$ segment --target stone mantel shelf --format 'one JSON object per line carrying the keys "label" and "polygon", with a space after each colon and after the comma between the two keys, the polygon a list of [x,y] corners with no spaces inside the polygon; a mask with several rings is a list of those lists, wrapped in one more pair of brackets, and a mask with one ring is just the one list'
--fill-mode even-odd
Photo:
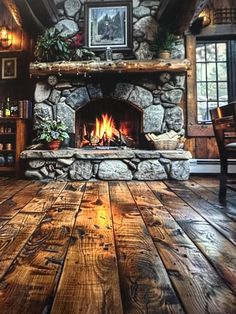
{"label": "stone mantel shelf", "polygon": [[165,71],[172,72],[185,72],[189,70],[191,66],[189,59],[156,59],[154,60],[130,60],[108,61],[76,61],[46,62],[36,62],[30,64],[30,72],[31,76],[36,77],[41,77],[51,75],[78,75],[86,73],[152,73]]}

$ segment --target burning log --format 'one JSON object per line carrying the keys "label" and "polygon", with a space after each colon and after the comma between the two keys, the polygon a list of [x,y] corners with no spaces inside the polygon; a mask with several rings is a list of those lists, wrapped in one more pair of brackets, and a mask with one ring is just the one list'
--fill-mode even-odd
{"label": "burning log", "polygon": [[135,140],[125,133],[128,133],[128,129],[125,125],[125,123],[121,124],[121,129],[119,130],[115,128],[115,124],[113,118],[107,114],[102,114],[100,119],[97,117],[94,125],[94,129],[92,130],[85,125],[83,126],[81,140],[81,147],[88,146],[120,146],[135,147]]}

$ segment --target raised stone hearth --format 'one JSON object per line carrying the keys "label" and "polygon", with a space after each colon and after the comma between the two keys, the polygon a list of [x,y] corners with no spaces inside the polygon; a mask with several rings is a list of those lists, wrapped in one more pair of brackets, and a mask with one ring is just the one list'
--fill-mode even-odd
{"label": "raised stone hearth", "polygon": [[30,179],[67,181],[76,180],[89,180],[93,179],[108,180],[162,180],[168,178],[179,180],[187,180],[189,177],[189,160],[192,156],[189,152],[182,150],[167,151],[147,150],[135,150],[131,149],[117,150],[92,150],[68,148],[55,151],[45,150],[26,150],[21,153],[21,158],[26,162],[26,167],[25,176]]}

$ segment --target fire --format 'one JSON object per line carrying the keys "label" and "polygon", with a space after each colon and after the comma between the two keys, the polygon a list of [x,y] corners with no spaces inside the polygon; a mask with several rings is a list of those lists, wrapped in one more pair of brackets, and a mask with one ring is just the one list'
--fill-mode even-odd
{"label": "fire", "polygon": [[126,122],[122,122],[121,121],[119,130],[121,134],[128,136],[128,130],[127,123]]}
{"label": "fire", "polygon": [[103,113],[100,117],[96,117],[94,125],[94,128],[89,130],[84,123],[83,129],[83,133],[82,138],[81,147],[90,145],[95,146],[122,146],[120,145],[132,146],[134,142],[132,138],[128,134],[129,128],[128,130],[127,122],[119,122],[120,128],[117,130],[115,122],[112,116],[107,113]]}
{"label": "fire", "polygon": [[102,139],[105,134],[108,138],[112,138],[113,130],[115,127],[114,121],[112,117],[107,114],[103,114],[101,115],[101,119],[100,121],[97,117],[96,119],[96,123],[95,136],[96,136],[100,139]]}

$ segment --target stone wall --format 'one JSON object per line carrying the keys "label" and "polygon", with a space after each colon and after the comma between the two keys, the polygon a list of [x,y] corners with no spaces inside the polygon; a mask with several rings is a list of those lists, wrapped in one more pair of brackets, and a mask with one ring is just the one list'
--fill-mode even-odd
{"label": "stone wall", "polygon": [[[75,122],[76,110],[87,104],[91,100],[103,98],[104,96],[127,101],[137,107],[142,111],[143,121],[143,130],[139,130],[145,133],[154,133],[159,134],[174,130],[180,135],[184,135],[184,117],[182,108],[179,106],[182,99],[185,85],[185,75],[173,75],[167,72],[163,72],[155,75],[146,75],[144,79],[142,75],[130,75],[122,77],[122,75],[114,76],[103,79],[86,78],[79,76],[66,79],[62,78],[55,87],[51,87],[46,80],[37,82],[35,92],[34,121],[35,128],[40,123],[42,118],[49,117],[52,119],[60,119],[64,121],[68,127],[68,131],[73,134],[75,133]],[[112,80],[112,84],[108,82]]]}
{"label": "stone wall", "polygon": [[[152,59],[154,53],[150,51],[150,44],[154,39],[157,31],[158,25],[156,18],[158,8],[160,4],[160,0],[133,0],[133,31],[132,29],[133,37],[133,54],[138,59]],[[60,21],[54,27],[61,32],[64,37],[71,38],[79,32],[84,32],[84,4],[85,0],[54,0],[59,12]],[[173,49],[172,54],[172,58],[184,58],[184,48],[182,40],[179,40]],[[100,0],[97,2],[101,3]]]}
{"label": "stone wall", "polygon": [[25,177],[32,179],[65,181],[63,180],[89,180],[93,179],[106,180],[162,180],[168,178],[179,180],[187,180],[189,177],[189,163],[190,153],[182,150],[170,151],[130,150],[132,149],[110,151],[106,150],[100,151],[92,150],[92,151],[80,149],[66,149],[55,151],[35,151],[31,150],[22,152],[21,157],[26,163]]}

